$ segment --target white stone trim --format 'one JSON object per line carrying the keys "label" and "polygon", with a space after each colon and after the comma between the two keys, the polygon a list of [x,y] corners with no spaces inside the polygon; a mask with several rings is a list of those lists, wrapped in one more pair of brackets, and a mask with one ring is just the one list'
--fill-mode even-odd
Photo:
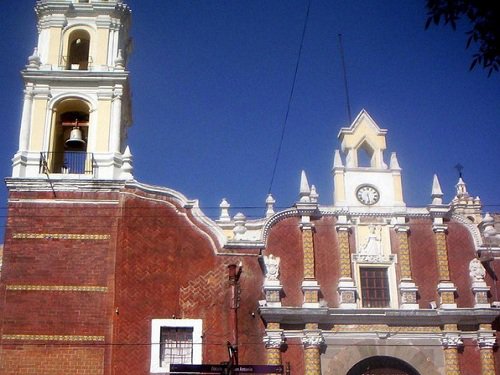
{"label": "white stone trim", "polygon": [[160,367],[160,332],[162,327],[188,327],[193,328],[193,364],[202,364],[202,319],[153,319],[151,326],[151,348],[150,371],[152,373],[164,373],[170,371],[164,367]]}

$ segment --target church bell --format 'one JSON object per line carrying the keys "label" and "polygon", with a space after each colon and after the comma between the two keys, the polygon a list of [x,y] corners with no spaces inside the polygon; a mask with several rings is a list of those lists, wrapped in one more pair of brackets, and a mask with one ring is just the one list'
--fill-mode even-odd
{"label": "church bell", "polygon": [[80,128],[79,127],[75,127],[71,130],[69,138],[66,140],[65,145],[67,148],[74,149],[80,149],[84,148],[86,143],[85,142],[82,137],[82,132]]}

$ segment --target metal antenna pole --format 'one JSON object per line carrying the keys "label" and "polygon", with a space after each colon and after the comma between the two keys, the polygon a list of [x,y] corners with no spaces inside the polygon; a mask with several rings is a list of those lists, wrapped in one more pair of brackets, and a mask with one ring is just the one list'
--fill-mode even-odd
{"label": "metal antenna pole", "polygon": [[347,114],[348,112],[349,125],[352,124],[352,120],[350,102],[348,87],[347,77],[343,46],[342,39],[342,34],[338,34],[340,57],[342,62],[343,74],[344,85],[346,98]]}

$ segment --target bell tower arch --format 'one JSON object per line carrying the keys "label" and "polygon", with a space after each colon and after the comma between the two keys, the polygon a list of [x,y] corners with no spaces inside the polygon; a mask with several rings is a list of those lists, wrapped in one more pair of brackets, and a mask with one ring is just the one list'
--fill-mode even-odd
{"label": "bell tower arch", "polygon": [[[130,44],[129,31],[130,8],[120,0],[39,0],[35,7],[39,32],[37,44],[22,74],[25,86],[18,150],[14,156],[12,178],[41,178],[47,175],[55,179],[95,179],[118,180],[131,179],[130,154],[127,145],[126,131],[131,124],[131,102],[129,84],[129,74],[126,69]],[[122,168],[126,154],[126,169]]]}

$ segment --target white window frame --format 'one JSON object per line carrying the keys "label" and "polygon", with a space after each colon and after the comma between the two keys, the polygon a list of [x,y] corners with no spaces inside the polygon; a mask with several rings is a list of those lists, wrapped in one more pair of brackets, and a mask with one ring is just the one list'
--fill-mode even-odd
{"label": "white window frame", "polygon": [[151,349],[150,372],[153,373],[162,373],[169,372],[169,368],[161,367],[160,358],[160,346],[161,328],[165,327],[172,328],[180,327],[193,329],[193,360],[192,364],[202,364],[202,319],[153,319],[151,326]]}

